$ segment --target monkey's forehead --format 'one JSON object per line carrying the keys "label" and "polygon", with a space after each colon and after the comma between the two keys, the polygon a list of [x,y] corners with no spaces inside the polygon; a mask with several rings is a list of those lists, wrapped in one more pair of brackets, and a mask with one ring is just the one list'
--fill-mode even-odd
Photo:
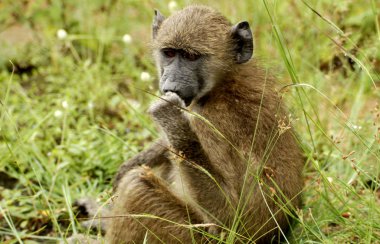
{"label": "monkey's forehead", "polygon": [[153,45],[157,48],[172,48],[188,50],[190,52],[206,54],[212,54],[219,51],[219,48],[223,49],[225,44],[230,37],[231,23],[223,16],[221,14],[210,8],[201,6],[192,6],[180,11],[165,19],[158,31],[158,35]]}

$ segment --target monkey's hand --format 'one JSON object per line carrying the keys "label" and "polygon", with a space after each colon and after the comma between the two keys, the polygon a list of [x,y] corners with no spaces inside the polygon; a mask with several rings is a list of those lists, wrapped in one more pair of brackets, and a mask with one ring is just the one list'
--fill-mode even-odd
{"label": "monkey's hand", "polygon": [[149,110],[149,112],[156,121],[163,127],[165,127],[165,124],[175,122],[179,122],[185,118],[182,111],[181,111],[185,106],[185,104],[183,100],[175,93],[171,92],[167,92],[166,94],[162,96],[159,100],[152,104]]}

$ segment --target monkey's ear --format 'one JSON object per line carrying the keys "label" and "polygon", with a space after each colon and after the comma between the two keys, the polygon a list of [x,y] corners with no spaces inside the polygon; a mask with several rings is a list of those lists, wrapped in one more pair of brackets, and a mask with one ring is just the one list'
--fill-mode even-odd
{"label": "monkey's ear", "polygon": [[247,62],[252,57],[254,45],[253,47],[253,36],[248,22],[247,21],[243,21],[233,26],[231,32],[234,46],[235,58],[235,62],[239,64]]}
{"label": "monkey's ear", "polygon": [[155,15],[154,18],[152,28],[152,35],[154,40],[157,35],[158,31],[162,23],[165,19],[165,18],[158,10],[154,10]]}

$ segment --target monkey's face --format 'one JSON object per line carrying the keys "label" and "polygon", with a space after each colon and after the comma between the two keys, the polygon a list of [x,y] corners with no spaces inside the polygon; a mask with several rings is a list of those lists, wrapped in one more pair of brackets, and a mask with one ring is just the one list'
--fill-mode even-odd
{"label": "monkey's face", "polygon": [[247,62],[251,58],[253,50],[253,45],[252,34],[250,30],[248,22],[244,21],[232,26],[229,21],[219,13],[211,9],[203,7],[191,7],[178,12],[166,19],[156,10],[153,25],[153,45],[156,62],[160,79],[159,85],[161,93],[173,92],[183,99],[187,106],[201,98],[213,89],[217,83],[221,82],[228,77],[228,72],[232,71],[234,66]]}
{"label": "monkey's face", "polygon": [[160,90],[162,93],[173,92],[183,99],[187,107],[196,96],[202,92],[205,79],[205,75],[203,71],[204,64],[206,57],[195,53],[190,53],[182,49],[164,48],[160,50],[159,57],[160,78],[159,85]]}

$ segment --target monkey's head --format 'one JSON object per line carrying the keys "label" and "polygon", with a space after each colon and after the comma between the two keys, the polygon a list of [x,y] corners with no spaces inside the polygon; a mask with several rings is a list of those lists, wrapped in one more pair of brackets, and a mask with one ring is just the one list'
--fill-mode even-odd
{"label": "monkey's head", "polygon": [[161,93],[172,92],[177,93],[185,102],[187,106],[193,101],[197,100],[205,95],[232,70],[235,66],[249,61],[252,56],[253,50],[253,40],[251,31],[248,22],[244,21],[237,24],[233,25],[221,14],[210,8],[202,6],[190,6],[174,14],[166,19],[160,12],[156,11],[153,23],[153,50],[157,66],[160,79],[159,85]]}

